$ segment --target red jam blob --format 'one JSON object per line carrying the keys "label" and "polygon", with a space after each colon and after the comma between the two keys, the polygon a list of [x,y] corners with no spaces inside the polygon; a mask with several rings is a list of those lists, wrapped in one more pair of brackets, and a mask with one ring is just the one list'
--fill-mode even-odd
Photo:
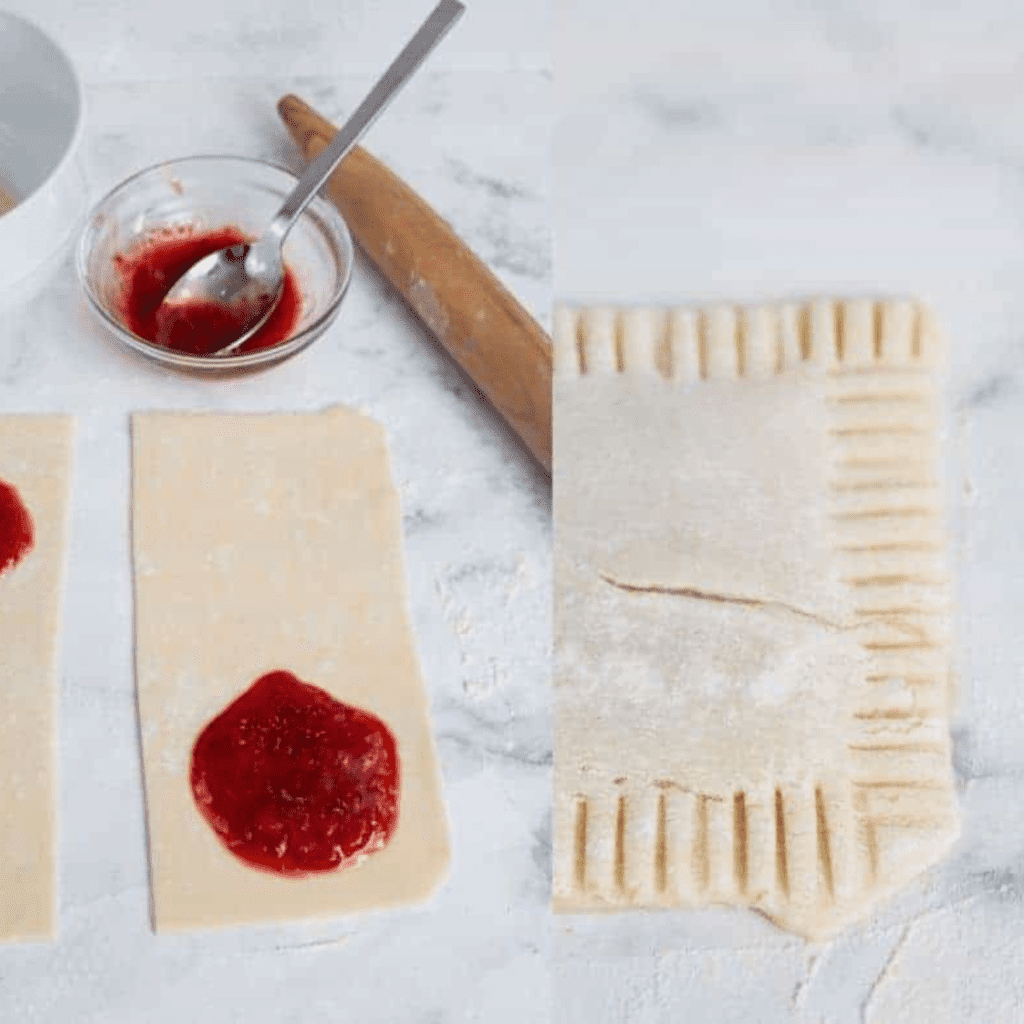
{"label": "red jam blob", "polygon": [[[163,347],[191,355],[205,355],[217,351],[244,333],[244,326],[212,304],[200,302],[184,303],[178,311],[157,317],[157,312],[164,298],[179,278],[200,259],[223,248],[251,240],[235,227],[228,226],[211,230],[167,229],[152,233],[128,252],[115,254],[114,262],[120,274],[122,286],[119,312],[126,326],[136,335]],[[286,266],[283,293],[276,307],[262,327],[238,349],[240,353],[270,348],[288,339],[295,330],[301,310],[301,294],[294,272]]]}
{"label": "red jam blob", "polygon": [[383,721],[373,715],[342,703],[317,687],[303,682],[287,671],[274,671],[261,677],[203,729],[192,750],[191,789],[201,813],[228,848],[251,865],[285,875],[297,876],[334,870],[383,847],[392,836],[398,822],[400,770],[396,739]]}
{"label": "red jam blob", "polygon": [[0,575],[11,569],[32,549],[34,541],[33,521],[17,490],[7,483],[0,481]]}

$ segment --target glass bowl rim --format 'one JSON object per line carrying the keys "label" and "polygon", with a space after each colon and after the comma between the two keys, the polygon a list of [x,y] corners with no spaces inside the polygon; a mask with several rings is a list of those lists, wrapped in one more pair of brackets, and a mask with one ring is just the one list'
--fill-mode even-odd
{"label": "glass bowl rim", "polygon": [[116,197],[127,192],[144,176],[187,164],[225,162],[264,168],[284,174],[296,185],[299,179],[292,170],[267,160],[229,154],[198,154],[159,162],[140,169],[111,188],[88,209],[77,246],[76,267],[80,284],[93,311],[121,342],[150,359],[175,367],[211,371],[225,371],[250,368],[280,361],[307,347],[320,336],[337,316],[350,284],[354,263],[354,247],[349,228],[339,209],[317,194],[310,205],[328,213],[326,221],[334,220],[344,264],[341,283],[325,311],[301,332],[283,342],[263,349],[225,356],[188,354],[159,346],[134,334],[114,319],[92,287],[87,266],[96,217],[103,213],[103,208]]}

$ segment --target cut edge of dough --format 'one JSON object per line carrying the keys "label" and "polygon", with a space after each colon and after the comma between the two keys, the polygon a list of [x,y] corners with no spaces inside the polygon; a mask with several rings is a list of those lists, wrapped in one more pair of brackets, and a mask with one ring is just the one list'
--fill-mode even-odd
{"label": "cut edge of dough", "polygon": [[[576,793],[556,805],[554,842],[555,876],[551,907],[558,914],[684,909],[714,906],[741,906],[761,913],[779,926],[812,941],[829,938],[863,915],[864,903],[878,904],[943,857],[959,835],[960,823],[953,788],[934,787],[924,815],[901,814],[898,803],[889,810],[884,838],[877,823],[865,815],[857,788],[838,778],[798,784],[781,784],[756,792],[736,791],[730,799],[664,785],[631,792],[627,785],[590,794]],[[914,847],[914,856],[888,869],[877,861],[899,845]]]}

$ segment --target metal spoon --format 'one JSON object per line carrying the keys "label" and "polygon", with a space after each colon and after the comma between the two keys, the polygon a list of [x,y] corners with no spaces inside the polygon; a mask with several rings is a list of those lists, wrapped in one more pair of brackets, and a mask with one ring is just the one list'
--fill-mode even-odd
{"label": "metal spoon", "polygon": [[240,243],[215,252],[198,261],[173,285],[157,311],[157,337],[161,335],[161,321],[166,326],[186,304],[211,304],[245,329],[238,338],[209,355],[223,356],[233,353],[260,328],[274,310],[282,294],[284,279],[282,245],[292,226],[326,180],[465,10],[459,0],[442,0],[328,146],[307,169],[261,238],[252,244]]}

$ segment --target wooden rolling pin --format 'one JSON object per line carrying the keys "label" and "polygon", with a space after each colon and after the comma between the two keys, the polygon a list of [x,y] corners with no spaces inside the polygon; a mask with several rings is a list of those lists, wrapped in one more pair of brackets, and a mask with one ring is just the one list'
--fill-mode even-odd
{"label": "wooden rolling pin", "polygon": [[[325,189],[341,211],[357,243],[517,433],[535,458],[551,472],[552,375],[551,343],[545,332],[444,220],[387,167],[358,145],[332,175]],[[301,99],[291,94],[279,100],[278,109],[294,140],[309,161],[315,159],[335,135],[337,129]]]}
{"label": "wooden rolling pin", "polygon": [[0,215],[12,210],[18,204],[11,192],[6,191],[2,182],[0,182]]}

